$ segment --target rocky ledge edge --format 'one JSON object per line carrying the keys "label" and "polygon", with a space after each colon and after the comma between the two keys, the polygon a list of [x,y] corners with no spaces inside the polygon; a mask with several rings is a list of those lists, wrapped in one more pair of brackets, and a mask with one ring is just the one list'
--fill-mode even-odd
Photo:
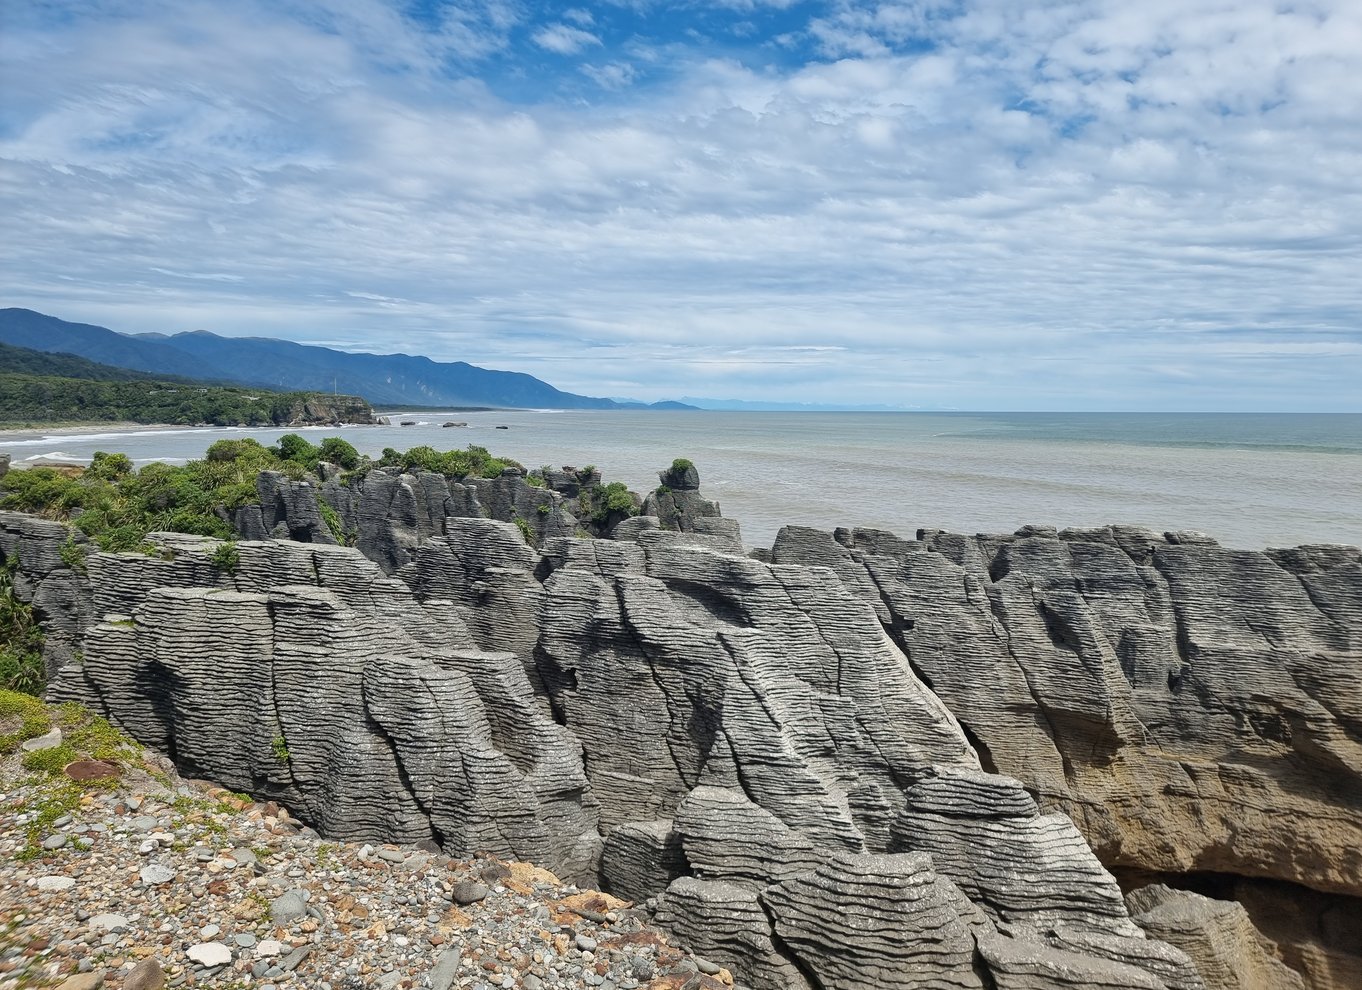
{"label": "rocky ledge edge", "polygon": [[[0,990],[49,987],[58,990],[158,990],[181,987],[419,990],[596,987],[606,990],[720,990],[734,983],[729,972],[676,946],[627,901],[565,883],[545,869],[483,855],[461,861],[429,848],[324,841],[275,802],[257,803],[207,782],[178,777],[171,762],[123,738],[113,742],[121,757],[95,770],[116,769],[116,777],[73,782],[64,767],[42,769],[41,745],[61,746],[60,723],[101,723],[107,757],[107,724],[72,706],[43,706],[36,701],[0,720],[0,734],[13,750],[0,758]],[[57,728],[23,747],[12,722],[37,717],[40,708]],[[92,762],[83,751],[69,769],[79,778]]]}

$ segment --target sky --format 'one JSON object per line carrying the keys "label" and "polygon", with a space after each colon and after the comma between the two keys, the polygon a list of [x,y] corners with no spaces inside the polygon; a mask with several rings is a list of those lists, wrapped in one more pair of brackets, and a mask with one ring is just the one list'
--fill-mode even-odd
{"label": "sky", "polygon": [[198,330],[285,338],[353,350],[412,353],[533,374],[567,391],[650,400],[692,396],[941,409],[1362,411],[1362,2],[1230,0],[868,0],[620,0],[576,5],[490,0],[210,0],[3,0],[0,14],[0,302],[128,332]]}

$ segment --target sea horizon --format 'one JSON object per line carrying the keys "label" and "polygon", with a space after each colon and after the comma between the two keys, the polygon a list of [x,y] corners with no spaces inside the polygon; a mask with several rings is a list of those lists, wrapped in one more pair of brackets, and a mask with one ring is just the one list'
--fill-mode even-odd
{"label": "sea horizon", "polygon": [[640,493],[657,486],[656,474],[678,456],[693,460],[700,470],[703,492],[719,501],[725,516],[739,520],[747,544],[768,547],[782,525],[879,528],[910,538],[921,528],[968,533],[1009,533],[1028,525],[1080,528],[1115,524],[1146,526],[1159,532],[1202,531],[1227,547],[1246,549],[1319,543],[1362,545],[1362,507],[1355,504],[1362,477],[1362,413],[810,412],[691,410],[500,410],[479,412],[412,409],[413,426],[398,426],[402,411],[390,413],[392,425],[288,428],[156,427],[0,435],[0,452],[10,452],[17,467],[43,460],[83,464],[97,449],[124,452],[140,464],[162,459],[176,464],[200,456],[216,438],[251,436],[267,444],[288,432],[343,436],[366,455],[423,445],[449,450],[476,444],[531,467],[591,464]]}

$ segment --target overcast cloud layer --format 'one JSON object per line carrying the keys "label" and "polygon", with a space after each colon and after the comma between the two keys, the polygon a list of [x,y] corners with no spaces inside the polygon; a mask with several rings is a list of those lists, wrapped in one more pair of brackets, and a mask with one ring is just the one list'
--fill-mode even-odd
{"label": "overcast cloud layer", "polygon": [[0,258],[0,302],[129,331],[197,329],[284,337],[358,350],[401,351],[531,373],[573,392],[657,399],[684,395],[986,409],[1362,409],[1362,4],[1355,1],[1131,0],[809,3],[792,0],[619,0],[574,7],[504,0],[402,3],[298,0],[20,0],[0,7]]}

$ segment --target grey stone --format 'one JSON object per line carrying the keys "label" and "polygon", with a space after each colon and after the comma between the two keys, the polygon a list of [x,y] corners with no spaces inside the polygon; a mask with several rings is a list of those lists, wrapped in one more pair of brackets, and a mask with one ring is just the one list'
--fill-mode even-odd
{"label": "grey stone", "polygon": [[286,923],[304,916],[307,910],[307,891],[300,889],[293,889],[282,894],[272,900],[270,908],[271,920],[278,924]]}
{"label": "grey stone", "polygon": [[486,898],[490,892],[489,888],[482,884],[466,880],[455,883],[452,890],[452,897],[455,903],[464,906],[476,903]]}
{"label": "grey stone", "polygon": [[151,864],[141,869],[139,873],[141,880],[148,885],[162,885],[169,882],[175,878],[177,872],[170,867],[163,864]]}
{"label": "grey stone", "polygon": [[155,958],[142,960],[133,967],[124,978],[121,990],[162,990],[166,985],[165,975],[160,964]]}
{"label": "grey stone", "polygon": [[227,965],[232,961],[232,954],[230,949],[221,942],[209,941],[192,945],[186,951],[186,955],[193,961],[206,968],[214,968]]}
{"label": "grey stone", "polygon": [[34,752],[54,748],[62,744],[63,738],[61,727],[54,727],[47,733],[24,741],[21,745],[21,750],[27,752]]}
{"label": "grey stone", "polygon": [[429,975],[429,979],[431,990],[450,990],[457,976],[461,960],[461,952],[457,947],[441,951]]}
{"label": "grey stone", "polygon": [[304,946],[295,949],[286,956],[279,965],[283,972],[291,972],[296,969],[306,958],[311,953],[311,946]]}

